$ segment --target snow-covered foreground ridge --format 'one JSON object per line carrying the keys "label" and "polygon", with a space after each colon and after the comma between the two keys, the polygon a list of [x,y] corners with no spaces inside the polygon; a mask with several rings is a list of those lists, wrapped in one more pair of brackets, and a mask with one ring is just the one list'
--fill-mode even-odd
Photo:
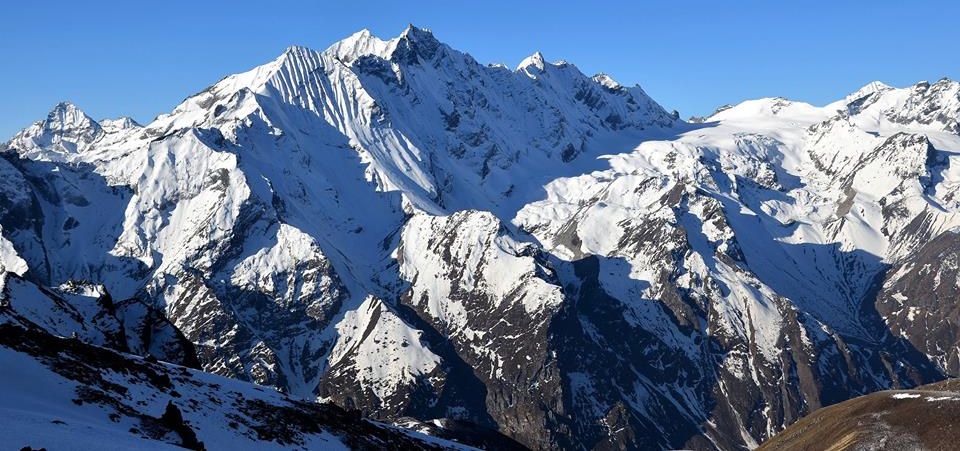
{"label": "snow-covered foreground ridge", "polygon": [[[946,79],[897,89],[876,82],[823,108],[778,98],[747,101],[695,122],[683,122],[636,87],[624,87],[605,75],[585,76],[572,64],[532,55],[515,68],[486,66],[440,42],[427,30],[411,27],[387,42],[362,31],[321,52],[293,46],[271,63],[223,79],[145,126],[125,119],[97,122],[67,102],[7,143],[0,159],[0,253],[5,270],[38,287],[92,286],[145,312],[158,311],[190,343],[203,370],[278,388],[297,397],[325,400],[385,421],[473,424],[499,431],[533,449],[658,448],[732,449],[755,445],[812,410],[867,392],[928,382],[960,372],[956,300],[960,250],[957,187],[960,177],[960,84]],[[110,324],[89,327],[91,340],[109,336]],[[129,352],[154,354],[142,340],[128,343]],[[6,288],[6,300],[16,309],[16,293]],[[156,344],[182,350],[177,339]]]}
{"label": "snow-covered foreground ridge", "polygon": [[4,443],[14,449],[82,450],[270,449],[335,450],[468,450],[474,448],[366,420],[336,406],[292,399],[271,389],[152,360],[126,355],[69,338],[55,337],[3,308],[0,327],[0,361],[5,366],[0,378],[4,388],[0,406]]}

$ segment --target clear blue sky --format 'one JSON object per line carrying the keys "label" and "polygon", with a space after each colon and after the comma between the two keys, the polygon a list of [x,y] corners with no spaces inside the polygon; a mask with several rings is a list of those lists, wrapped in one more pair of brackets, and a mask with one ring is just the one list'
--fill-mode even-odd
{"label": "clear blue sky", "polygon": [[464,2],[368,1],[315,2],[276,0],[252,1],[52,1],[40,2],[4,2],[0,9],[0,85],[4,90],[0,107],[0,142],[44,115],[58,100],[71,100],[96,118],[130,115],[142,123],[172,109],[179,101],[226,76],[272,60],[288,45],[297,44],[319,49],[364,27],[385,39],[399,34],[408,23],[432,29],[439,39],[485,63],[503,63],[512,66],[537,49],[550,60],[566,59],[588,74],[604,71],[625,85],[637,83],[668,109],[678,109],[683,116],[707,113],[719,105],[753,98],[777,95],[824,105],[875,79],[901,87],[923,79],[960,78],[960,1],[826,1],[580,2],[576,3],[505,1]]}

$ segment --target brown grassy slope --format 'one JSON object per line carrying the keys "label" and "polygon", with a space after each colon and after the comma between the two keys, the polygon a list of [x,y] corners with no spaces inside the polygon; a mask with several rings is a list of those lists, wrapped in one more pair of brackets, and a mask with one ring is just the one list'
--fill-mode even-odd
{"label": "brown grassy slope", "polygon": [[761,445],[760,450],[960,450],[960,378],[927,385],[911,390],[883,391],[863,396],[821,409],[802,419]]}

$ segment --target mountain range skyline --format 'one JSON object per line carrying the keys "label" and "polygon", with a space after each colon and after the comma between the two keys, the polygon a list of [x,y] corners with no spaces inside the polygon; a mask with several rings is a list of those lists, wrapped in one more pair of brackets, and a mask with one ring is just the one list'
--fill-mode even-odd
{"label": "mountain range skyline", "polygon": [[[61,1],[42,11],[14,5],[4,7],[11,25],[0,32],[5,39],[0,53],[20,69],[0,74],[0,82],[17,88],[0,110],[0,139],[6,139],[61,100],[73,101],[98,119],[124,114],[144,124],[175,105],[170,99],[180,99],[216,81],[223,73],[237,73],[271,58],[290,45],[302,45],[318,50],[365,27],[382,36],[394,36],[410,22],[434,30],[443,40],[470,52],[483,64],[503,63],[511,67],[533,51],[542,51],[550,61],[568,60],[587,73],[606,72],[625,85],[639,84],[669,110],[677,109],[683,117],[707,115],[719,106],[755,98],[781,96],[821,106],[875,79],[900,87],[924,80],[960,77],[957,67],[937,55],[937,43],[960,40],[948,19],[958,13],[951,2],[885,3],[869,5],[816,3],[792,6],[747,2],[719,7],[703,1],[681,12],[666,5],[611,5],[619,14],[565,7],[546,9],[524,4],[494,3],[486,10],[470,10],[468,15],[422,3],[399,6],[384,2],[321,5],[310,2],[277,2],[273,8],[260,8],[256,2],[239,2],[230,8],[175,2],[163,7],[101,1],[83,6]],[[231,23],[231,27],[199,27],[205,19]],[[384,13],[365,18],[352,12],[354,7]],[[59,23],[58,27],[36,27],[41,22]],[[243,29],[260,30],[254,36]],[[910,54],[909,64],[899,62]],[[87,55],[97,55],[95,65]],[[830,14],[819,13],[829,6]]]}
{"label": "mountain range skyline", "polygon": [[[956,325],[960,239],[960,82],[944,79],[897,88],[873,81],[820,107],[775,96],[741,102],[691,122],[662,107],[646,90],[534,53],[514,67],[485,65],[422,28],[410,26],[387,40],[361,30],[321,51],[297,45],[198,91],[149,123],[95,120],[75,104],[62,102],[2,146],[0,157],[0,361],[17,372],[0,372],[0,415],[23,444],[55,447],[55,439],[97,444],[107,437],[149,445],[302,447],[337,437],[344,445],[375,442],[390,435],[362,418],[388,424],[420,446],[456,447],[440,438],[536,449],[737,449],[755,447],[810,413],[865,393],[910,388],[956,376],[960,370]],[[264,413],[293,419],[278,429],[263,424]],[[98,382],[97,372],[106,372],[112,385]],[[318,414],[327,423],[302,422]],[[67,361],[90,360],[75,370]]]}

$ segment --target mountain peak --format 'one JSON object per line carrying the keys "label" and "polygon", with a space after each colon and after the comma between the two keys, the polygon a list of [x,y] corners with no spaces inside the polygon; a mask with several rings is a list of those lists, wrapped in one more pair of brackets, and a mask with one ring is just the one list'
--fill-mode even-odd
{"label": "mountain peak", "polygon": [[61,101],[54,106],[48,114],[48,117],[68,117],[72,119],[81,119],[88,116],[78,107],[70,101]]}
{"label": "mountain peak", "polygon": [[422,60],[429,60],[434,58],[440,50],[443,44],[438,41],[429,29],[415,27],[411,23],[396,40],[395,48],[392,50],[391,58],[411,64],[414,64]]}
{"label": "mountain peak", "polygon": [[111,132],[116,131],[143,127],[138,122],[131,118],[126,116],[122,116],[114,119],[104,119],[100,121],[100,125],[106,130]]}
{"label": "mountain peak", "polygon": [[79,108],[69,100],[63,100],[65,101],[61,101],[55,105],[52,109],[52,111],[62,110],[77,109]]}
{"label": "mountain peak", "polygon": [[386,41],[374,35],[367,29],[363,29],[333,44],[324,51],[326,53],[347,64],[351,63],[361,56],[373,55],[385,58],[391,53],[396,46],[397,39]]}
{"label": "mountain peak", "polygon": [[47,118],[44,122],[44,128],[49,131],[58,132],[72,132],[99,128],[98,124],[84,112],[74,104],[68,101],[62,101],[55,105],[52,110],[48,113]]}
{"label": "mountain peak", "polygon": [[892,89],[892,87],[880,81],[875,80],[865,85],[860,89],[861,91],[866,90],[875,90],[873,91]]}
{"label": "mountain peak", "polygon": [[305,55],[315,53],[315,51],[305,46],[299,45],[292,45],[287,47],[281,55],[277,60],[280,61],[291,59],[297,59],[301,58]]}
{"label": "mountain peak", "polygon": [[592,79],[599,84],[604,87],[612,90],[616,90],[622,88],[622,85],[606,74],[601,72],[593,76]]}
{"label": "mountain peak", "polygon": [[873,81],[866,84],[862,87],[849,96],[847,98],[853,99],[857,99],[878,92],[886,91],[894,88],[882,82],[878,81]]}
{"label": "mountain peak", "polygon": [[404,38],[413,39],[421,39],[436,40],[432,33],[431,29],[417,27],[411,23],[404,30],[399,37],[402,39]]}
{"label": "mountain peak", "polygon": [[960,84],[959,82],[948,77],[942,77],[942,78],[938,80],[935,84],[940,85],[956,85]]}
{"label": "mountain peak", "polygon": [[546,62],[543,55],[540,51],[536,51],[536,52],[526,58],[519,63],[516,70],[519,71],[526,69],[529,67],[535,68],[539,71],[544,71]]}
{"label": "mountain peak", "polygon": [[72,103],[68,101],[62,101],[55,105],[44,120],[38,122],[16,134],[8,145],[23,150],[41,148],[48,148],[58,152],[75,153],[83,146],[93,141],[102,131],[102,127],[98,123]]}

